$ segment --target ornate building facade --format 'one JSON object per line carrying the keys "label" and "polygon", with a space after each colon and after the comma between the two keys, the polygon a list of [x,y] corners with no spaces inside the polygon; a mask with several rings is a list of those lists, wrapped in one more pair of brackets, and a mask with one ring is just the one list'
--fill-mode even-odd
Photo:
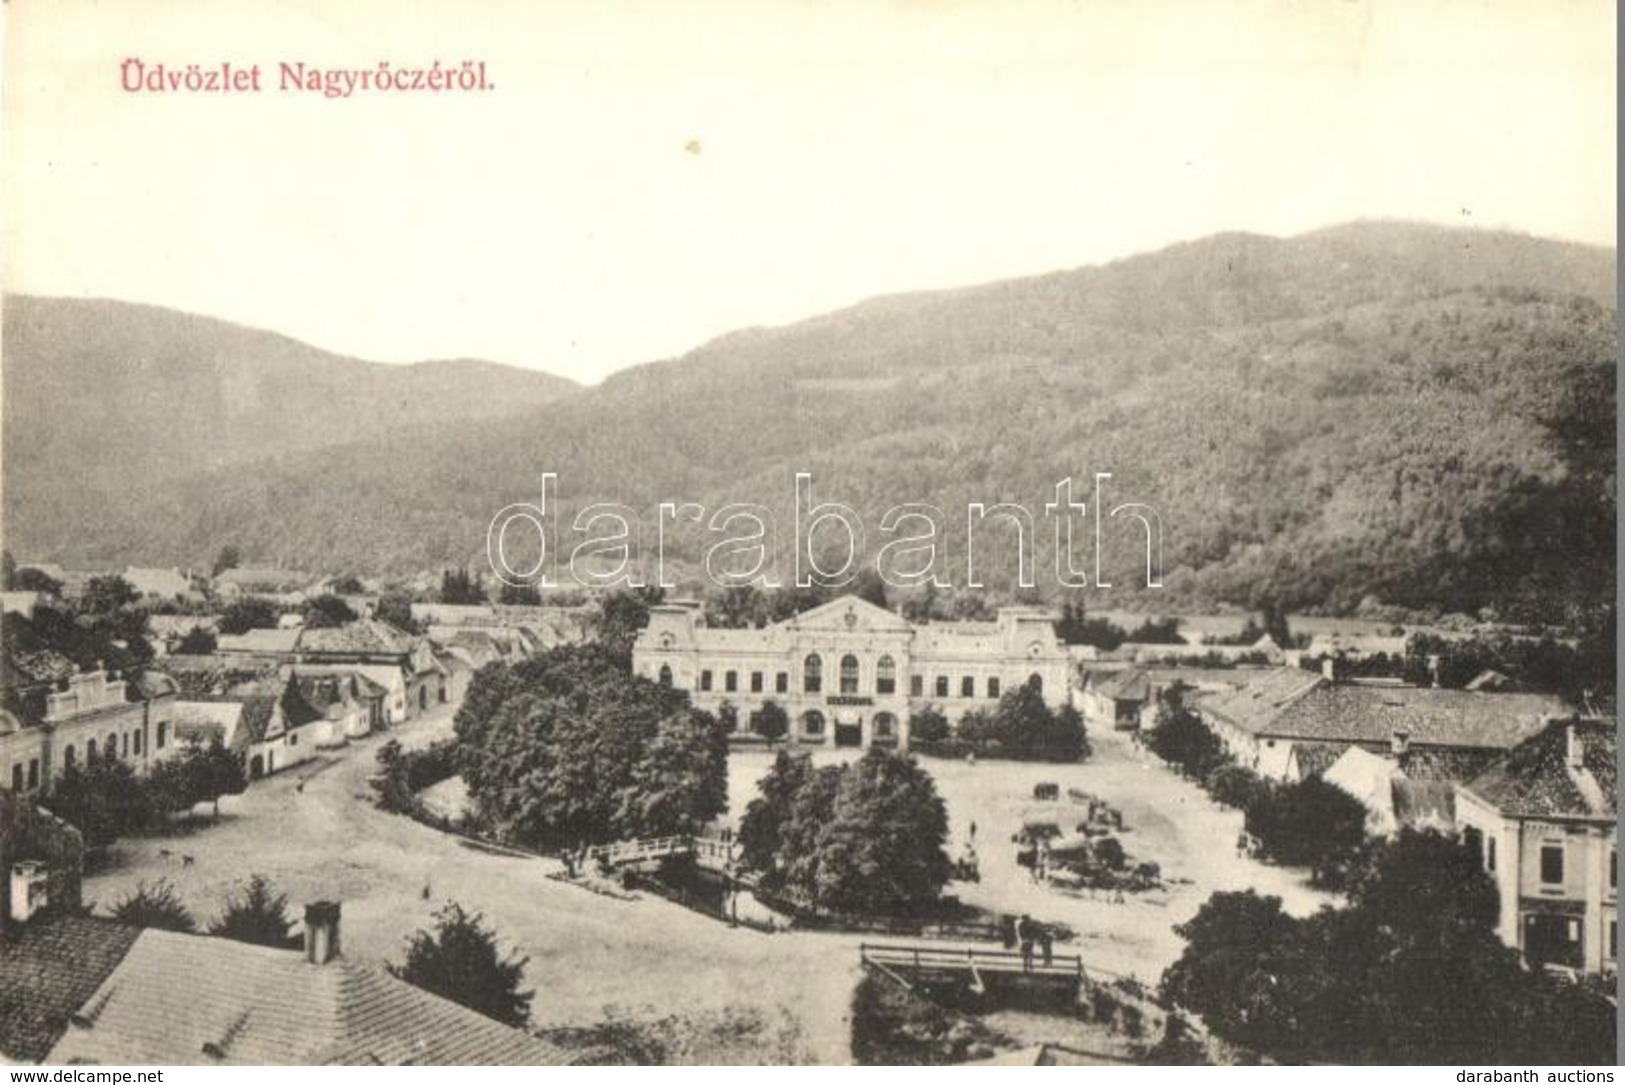
{"label": "ornate building facade", "polygon": [[1035,607],[1003,607],[993,622],[951,622],[917,625],[855,596],[844,596],[791,618],[759,629],[714,629],[706,626],[698,605],[676,604],[656,606],[633,648],[634,673],[690,692],[696,706],[715,712],[726,701],[738,708],[742,724],[763,702],[776,701],[791,717],[790,737],[798,743],[836,746],[907,745],[910,714],[932,705],[954,722],[972,709],[993,709],[1002,694],[1021,683],[1036,682],[1048,703],[1057,708],[1070,702],[1068,654],[1054,633],[1052,614]]}

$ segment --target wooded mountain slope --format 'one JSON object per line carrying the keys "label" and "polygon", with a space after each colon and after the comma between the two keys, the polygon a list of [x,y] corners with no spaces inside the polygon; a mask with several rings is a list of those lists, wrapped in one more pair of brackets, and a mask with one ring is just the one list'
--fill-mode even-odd
{"label": "wooded mountain slope", "polygon": [[[949,512],[950,575],[964,582],[964,511],[969,502],[1019,501],[1040,516],[1060,477],[1074,476],[1084,499],[1093,471],[1113,473],[1108,502],[1145,501],[1162,513],[1167,584],[1156,604],[1258,603],[1350,609],[1370,594],[1387,603],[1553,617],[1613,595],[1615,342],[1613,252],[1502,233],[1367,223],[1283,239],[1227,234],[1106,265],[961,290],[881,298],[787,327],[734,332],[679,359],[627,370],[598,386],[512,417],[453,426],[423,426],[405,417],[378,438],[195,476],[167,475],[112,517],[84,516],[72,477],[54,476],[70,499],[42,512],[7,499],[37,549],[171,561],[203,557],[230,541],[257,557],[322,568],[404,569],[450,560],[483,560],[485,526],[504,503],[536,498],[543,471],[557,471],[567,513],[598,499],[650,510],[657,501],[754,502],[779,510],[788,536],[795,471],[812,471],[817,499],[847,502],[866,517],[872,552],[882,511],[902,501],[930,502]],[[1135,529],[1118,522],[1108,527],[1102,563],[1113,586],[1107,606],[1132,601],[1144,545]],[[1007,585],[1017,566],[993,529],[977,543],[979,577]],[[676,532],[667,547],[691,558],[721,536]],[[1053,581],[1048,527],[1040,520],[1039,585]]]}

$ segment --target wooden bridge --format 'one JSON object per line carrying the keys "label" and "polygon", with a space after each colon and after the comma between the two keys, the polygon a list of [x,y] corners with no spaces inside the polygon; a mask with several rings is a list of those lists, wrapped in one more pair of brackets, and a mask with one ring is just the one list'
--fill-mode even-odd
{"label": "wooden bridge", "polygon": [[864,967],[885,974],[909,990],[918,984],[967,988],[981,994],[997,989],[1007,992],[1017,988],[1040,989],[1075,997],[1088,977],[1080,955],[1053,955],[1047,963],[1038,952],[1027,958],[1021,952],[971,948],[957,949],[938,946],[861,943],[860,957]]}
{"label": "wooden bridge", "polygon": [[683,835],[674,835],[615,842],[586,848],[583,854],[587,862],[598,862],[613,867],[654,860],[676,855],[690,855],[706,865],[724,869],[734,861],[733,843],[714,838]]}

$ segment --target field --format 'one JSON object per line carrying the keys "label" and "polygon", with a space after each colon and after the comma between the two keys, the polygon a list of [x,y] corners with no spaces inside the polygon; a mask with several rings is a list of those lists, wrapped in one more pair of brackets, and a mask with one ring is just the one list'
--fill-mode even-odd
{"label": "field", "polygon": [[[548,878],[559,866],[549,860],[496,853],[370,806],[366,782],[380,738],[374,736],[319,762],[258,782],[243,796],[223,802],[221,822],[187,836],[122,842],[86,880],[85,897],[104,910],[140,881],[168,877],[202,923],[216,918],[226,896],[250,873],[265,873],[296,903],[335,898],[342,902],[344,953],[377,961],[400,960],[405,939],[449,899],[483,912],[505,942],[530,958],[526,980],[537,989],[533,1020],[541,1028],[594,1026],[610,1015],[680,1033],[691,1020],[697,1037],[676,1055],[687,1061],[850,1061],[850,997],[858,976],[856,935],[736,930],[656,898],[622,901]],[[1283,896],[1293,911],[1312,910],[1321,900],[1295,873],[1261,866],[1234,854],[1238,815],[1217,811],[1196,788],[1137,758],[1119,738],[1097,735],[1095,760],[1073,767],[926,761],[948,803],[956,835],[975,822],[984,880],[952,888],[970,903],[1066,922],[1079,932],[1077,947],[1089,964],[1153,981],[1181,947],[1171,929],[1215,889],[1252,886]],[[1089,790],[1120,806],[1127,820],[1126,848],[1190,883],[1119,906],[1031,884],[1008,843],[1040,779]],[[742,810],[771,759],[764,751],[734,753],[729,767],[733,811]],[[408,746],[448,735],[451,714],[444,710],[393,732]],[[735,1027],[744,1016],[756,1021],[752,1030]]]}

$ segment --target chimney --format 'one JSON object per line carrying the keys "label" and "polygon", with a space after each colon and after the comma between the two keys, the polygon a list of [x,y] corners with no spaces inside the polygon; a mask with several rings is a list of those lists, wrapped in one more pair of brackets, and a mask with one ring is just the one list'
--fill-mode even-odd
{"label": "chimney", "polygon": [[1565,731],[1565,759],[1567,768],[1571,770],[1578,770],[1584,768],[1584,741],[1580,734],[1577,721],[1572,721],[1567,724]]}
{"label": "chimney", "polygon": [[336,901],[317,901],[306,905],[304,924],[304,948],[307,961],[318,966],[326,964],[340,955],[340,904]]}
{"label": "chimney", "polygon": [[1402,729],[1396,729],[1391,732],[1390,751],[1395,758],[1404,757],[1408,752],[1409,732]]}

